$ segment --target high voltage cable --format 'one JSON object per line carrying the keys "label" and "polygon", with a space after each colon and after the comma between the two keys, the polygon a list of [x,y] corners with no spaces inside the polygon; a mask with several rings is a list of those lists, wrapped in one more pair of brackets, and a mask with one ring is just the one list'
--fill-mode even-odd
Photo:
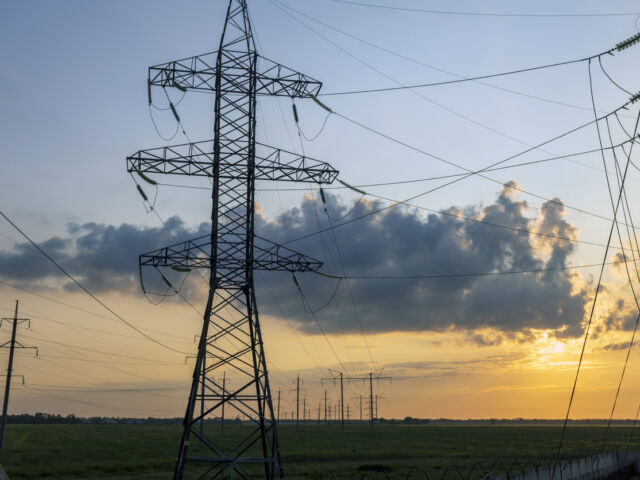
{"label": "high voltage cable", "polygon": [[[429,98],[425,97],[417,92],[411,92],[430,102],[431,102],[457,116],[499,135],[530,147],[531,145],[514,137],[503,133],[495,129],[464,115],[457,112]],[[397,80],[382,72],[332,41],[292,15],[285,11],[280,7],[286,14],[326,41],[356,60],[377,73],[399,84]],[[415,61],[409,58],[365,41],[317,20],[292,7],[289,7],[277,0],[272,0],[296,12],[326,27],[380,49],[408,60]],[[616,49],[622,50],[640,41],[640,33],[616,45]],[[533,196],[549,201],[550,199],[519,189],[518,190]],[[489,180],[502,184],[504,183],[485,176]],[[335,112],[329,110],[330,114]],[[573,208],[567,205],[567,208]],[[583,210],[582,213],[588,213]],[[424,66],[421,62],[417,62]],[[581,165],[586,166],[580,163],[577,163]],[[614,84],[616,83],[611,79]]]}
{"label": "high voltage cable", "polygon": [[[273,3],[279,9],[309,30],[347,55],[382,76],[392,81],[401,87],[405,88],[399,81],[382,71],[374,67],[346,49],[314,29],[281,7],[279,0],[272,0],[272,2],[278,2],[278,4]],[[409,90],[410,92],[439,107],[475,125],[490,131],[495,134],[506,138],[515,142],[530,146],[530,145],[512,136],[499,131],[494,128],[454,110],[449,107],[423,95],[417,91]]]}
{"label": "high voltage cable", "polygon": [[[593,120],[555,136],[536,145],[488,165],[478,170],[474,171],[414,146],[370,127],[362,123],[352,119],[334,110],[334,113],[347,121],[368,131],[423,155],[467,171],[468,173],[462,176],[418,194],[410,197],[398,203],[377,209],[349,220],[335,224],[332,228],[340,227],[396,207],[396,206],[416,199],[451,185],[475,175],[480,175],[488,170],[527,153],[547,144],[551,143],[582,129],[594,123]],[[317,235],[329,229],[325,228],[318,231],[303,235],[290,240],[284,243],[284,245]],[[626,107],[631,102],[627,102],[613,111],[599,118],[599,120],[605,118]]]}
{"label": "high voltage cable", "polygon": [[[485,272],[464,273],[454,274],[426,274],[404,275],[344,275],[320,272],[312,272],[318,275],[329,278],[338,279],[374,280],[389,279],[437,279],[458,278],[495,276],[534,273],[539,273],[598,267],[602,266],[602,262],[597,264],[575,265],[568,265],[561,267],[555,267],[532,269]],[[604,265],[611,265],[633,263],[638,260],[628,260],[618,260],[604,263]]]}
{"label": "high voltage cable", "polygon": [[[388,186],[427,182],[437,180],[454,178],[465,176],[465,173],[459,173],[419,178],[362,184],[358,183],[354,183],[349,186],[324,186],[322,190],[335,190],[350,189],[353,187],[362,188]],[[560,155],[503,166],[487,169],[484,172],[500,171],[519,167],[528,166],[595,153],[601,150],[597,148],[568,154]],[[170,187],[203,190],[210,191],[209,187],[158,182],[157,185]],[[256,191],[266,192],[283,191],[308,191],[308,187],[290,188],[257,188]],[[568,208],[609,221],[612,219],[595,213],[565,204],[564,205]],[[636,139],[630,139],[610,147],[604,147],[606,151],[621,147],[629,143],[633,143],[639,141]],[[628,179],[639,180],[638,178],[629,177]],[[524,192],[530,195],[537,195],[529,192]]]}
{"label": "high voltage cable", "polygon": [[58,394],[49,393],[45,393],[44,389],[38,388],[25,389],[30,393],[54,399],[63,400],[95,407],[119,410],[127,412],[138,413],[149,413],[148,409],[143,410],[127,407],[123,407],[119,405],[113,405],[99,404],[85,401]]}
{"label": "high voltage cable", "polygon": [[[63,306],[100,318],[106,319],[111,321],[118,322],[115,318],[87,310],[68,303],[57,300],[51,297],[47,296],[0,279],[0,284],[3,284],[22,292],[32,295]],[[183,337],[153,329],[145,328],[143,329],[159,334],[180,339],[187,340],[187,337]]]}
{"label": "high voltage cable", "polygon": [[[475,81],[523,73],[584,62],[604,55],[613,53],[616,49],[614,48],[590,56],[542,65],[496,73],[436,82],[431,82],[409,85],[403,85],[392,87],[386,87],[322,93],[319,95],[324,96],[351,95],[367,93],[371,93],[402,90],[409,90],[413,89],[454,84],[471,81]],[[315,19],[284,3],[277,0],[271,0],[278,6],[282,5],[286,8],[294,11],[308,18]],[[323,22],[316,21],[326,26]]]}
{"label": "high voltage cable", "polygon": [[50,256],[35,242],[8,217],[4,212],[0,211],[0,215],[30,243],[35,248],[48,260],[78,287],[109,312],[120,321],[144,337],[156,344],[164,348],[180,354],[189,354],[189,352],[185,352],[174,348],[163,343],[151,336],[147,334],[118,314],[108,306],[81,283],[77,280]]}
{"label": "high voltage cable", "polygon": [[594,17],[612,17],[639,16],[640,12],[621,12],[599,13],[510,13],[488,12],[475,12],[461,11],[441,10],[414,8],[387,5],[383,5],[351,0],[330,0],[336,3],[346,4],[355,6],[375,8],[389,10],[442,15],[469,16],[498,17],[513,17],[536,18],[547,18]]}
{"label": "high voltage cable", "polygon": [[321,21],[287,4],[281,3],[285,7],[315,22],[343,35],[389,54],[405,60],[445,74],[453,76],[466,81],[472,80],[481,85],[491,88],[504,91],[513,94],[526,97],[537,100],[591,112],[591,108],[567,103],[534,95],[511,89],[476,80],[452,72],[423,62],[403,54],[389,49],[377,44],[364,39],[340,29],[334,26]]}
{"label": "high voltage cable", "polygon": [[[625,264],[625,271],[638,313],[630,342],[612,406],[608,423],[603,439],[603,446],[606,445],[607,438],[611,423],[615,410],[631,352],[640,320],[640,305],[627,264]],[[598,122],[596,124],[598,138],[601,149],[601,153],[609,195],[612,207],[615,211],[614,201],[608,172],[606,166],[606,161],[604,153],[602,138]],[[626,192],[623,180],[618,176],[619,168],[617,157],[614,152],[614,161],[616,177],[618,181],[620,189],[623,195],[622,210],[626,221],[626,216],[625,207],[628,207]],[[593,90],[593,84],[591,70],[591,62],[589,62],[589,82],[592,105],[595,113],[595,100]],[[632,249],[632,259],[635,260],[635,253],[633,250],[633,244],[628,226],[627,233],[630,245]],[[623,243],[622,236],[620,232],[620,227],[616,222],[616,229],[619,243]],[[608,119],[605,119],[610,142],[612,139]],[[636,277],[640,282],[640,275],[637,264],[634,262]],[[628,168],[630,161],[632,151],[628,155],[626,164]],[[639,113],[634,132],[637,132],[638,124],[640,117]],[[633,222],[631,211],[629,208],[629,219]],[[615,85],[615,82],[607,75],[607,76]],[[634,237],[636,237],[634,229]]]}
{"label": "high voltage cable", "polygon": [[[621,178],[617,201],[614,204],[612,195],[613,220],[610,228],[606,247],[604,253],[595,292],[590,311],[588,321],[586,325],[584,338],[574,380],[562,429],[553,468],[552,477],[553,478],[560,458],[568,421],[572,406],[587,343],[601,285],[605,266],[607,258],[619,208],[624,190],[626,177],[630,161],[628,160],[625,166],[624,173]],[[595,102],[593,94],[593,87],[591,75],[591,70],[589,67],[589,80],[591,97],[594,111],[595,113]],[[640,113],[639,111],[636,123],[634,135],[638,128],[638,121],[640,121]],[[598,121],[597,114],[595,114],[596,121],[594,121],[598,127]],[[602,158],[604,162],[604,152]]]}
{"label": "high voltage cable", "polygon": [[[601,243],[576,239],[555,234],[541,232],[524,228],[487,221],[480,218],[468,217],[464,215],[450,212],[443,210],[438,210],[410,203],[406,201],[400,201],[387,197],[363,191],[365,195],[382,200],[388,201],[394,204],[402,204],[409,207],[433,213],[438,215],[451,217],[462,221],[471,222],[492,227],[515,231],[537,236],[557,239],[573,243],[595,246],[600,246],[604,247],[605,245]],[[542,198],[549,202],[565,206],[562,202],[555,201],[551,199]],[[624,245],[615,245],[625,251]],[[524,191],[516,187],[510,187],[520,191]],[[600,216],[598,217],[612,221],[604,217]],[[509,185],[504,184],[504,186],[509,187]]]}
{"label": "high voltage cable", "polygon": [[[136,340],[143,340],[140,336],[131,335],[127,335],[106,330],[99,329],[78,325],[71,323],[57,320],[37,314],[29,314],[29,317],[51,322],[62,325],[76,329],[86,330],[103,334],[116,336],[124,338],[128,338]],[[6,308],[2,308],[2,310],[13,311],[12,309]],[[180,343],[187,343],[185,342],[177,342]]]}
{"label": "high voltage cable", "polygon": [[[282,3],[277,0],[272,0],[272,3],[289,16],[310,30],[314,33],[333,45],[353,58],[354,58],[375,71],[380,74],[390,78],[392,78],[381,72],[352,54],[330,40],[323,35],[318,32],[314,30],[303,22],[284,10],[284,9],[278,5]],[[344,116],[336,112],[332,111],[332,113],[336,113],[337,115],[361,126],[388,139],[396,142],[420,152],[427,155],[431,157],[439,160],[462,169],[468,172],[472,172],[470,170],[431,154],[423,151],[419,149],[413,148],[405,143],[396,140],[389,136],[370,128],[363,125],[350,119],[348,119]],[[496,131],[496,130],[492,128],[482,124],[463,115],[461,115],[444,106],[439,104],[436,101],[436,104],[448,110],[457,115],[459,115],[475,124],[479,125],[492,131],[499,134],[516,141],[521,142],[514,138]],[[635,42],[637,42],[640,35],[637,35],[618,44],[616,48],[620,49],[627,48],[627,46],[631,45]],[[524,152],[539,148],[543,144],[533,147]],[[482,175],[479,175],[490,180],[496,181]],[[456,183],[457,180],[446,184]],[[459,180],[467,177],[466,176],[459,179]],[[298,11],[290,7],[293,10]],[[432,101],[424,97],[427,100]],[[501,184],[503,182],[498,182]],[[422,95],[418,95],[422,97]],[[414,199],[414,197],[410,199]],[[611,113],[607,114],[610,115]]]}

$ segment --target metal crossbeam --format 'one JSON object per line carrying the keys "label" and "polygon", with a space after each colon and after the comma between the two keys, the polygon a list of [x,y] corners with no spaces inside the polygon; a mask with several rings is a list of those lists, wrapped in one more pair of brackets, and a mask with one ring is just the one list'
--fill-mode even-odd
{"label": "metal crossbeam", "polygon": [[[178,243],[140,255],[139,260],[140,266],[166,267],[182,270],[189,270],[199,268],[210,268],[211,259],[210,255],[211,243],[209,234],[197,238]],[[306,272],[319,270],[323,263],[283,246],[255,235],[253,268],[258,270],[273,271]],[[232,255],[227,255],[222,257],[218,257],[216,261],[219,268],[224,269],[236,268],[241,261]],[[229,245],[231,251],[236,246],[244,247],[244,241],[239,241]]]}
{"label": "metal crossbeam", "polygon": [[[245,86],[249,81],[249,72],[242,68],[242,61],[249,61],[250,52],[231,51],[225,50],[220,53],[217,51],[160,64],[149,68],[149,78],[148,82],[150,86],[171,87],[195,91],[216,91],[216,76],[218,71],[229,79],[229,83],[222,89],[226,93],[232,93],[239,94],[246,93]],[[256,95],[283,96],[294,98],[308,98],[317,96],[322,86],[321,82],[256,54],[258,63],[256,74]],[[220,69],[216,66],[219,56],[223,64]]]}
{"label": "metal crossbeam", "polygon": [[[127,171],[132,172],[212,177],[214,161],[214,140],[141,150],[127,158]],[[339,172],[325,162],[256,142],[257,146],[261,147],[255,158],[255,180],[304,182],[310,182],[320,184],[333,183]],[[220,178],[247,179],[247,163],[237,159],[233,150],[229,148],[222,148],[220,154]]]}

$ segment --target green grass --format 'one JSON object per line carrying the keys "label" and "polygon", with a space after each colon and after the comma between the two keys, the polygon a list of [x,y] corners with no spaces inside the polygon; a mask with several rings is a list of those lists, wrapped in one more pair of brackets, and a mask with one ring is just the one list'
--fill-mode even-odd
{"label": "green grass", "polygon": [[[359,478],[364,473],[367,479],[382,478],[404,479],[411,470],[413,479],[425,478],[424,471],[428,472],[433,480],[439,480],[446,471],[445,479],[456,480],[462,478],[453,466],[469,469],[475,461],[482,461],[485,466],[500,457],[507,469],[517,457],[522,468],[553,456],[559,439],[560,428],[556,426],[429,426],[379,425],[373,432],[366,426],[349,424],[343,434],[337,426],[306,425],[298,433],[292,425],[282,425],[280,429],[280,443],[284,467],[288,478],[331,479],[333,473],[338,478]],[[9,425],[0,461],[12,480],[27,479],[90,479],[113,478],[133,480],[170,479],[182,427],[175,425]],[[579,455],[600,445],[604,434],[604,426],[570,426],[567,432],[564,451],[570,455]],[[637,443],[628,444],[631,426],[615,426],[609,433],[609,446],[640,450],[640,431]],[[226,426],[227,440],[232,441],[247,432],[246,426]],[[479,469],[470,477],[480,477]],[[387,474],[376,470],[388,469]]]}

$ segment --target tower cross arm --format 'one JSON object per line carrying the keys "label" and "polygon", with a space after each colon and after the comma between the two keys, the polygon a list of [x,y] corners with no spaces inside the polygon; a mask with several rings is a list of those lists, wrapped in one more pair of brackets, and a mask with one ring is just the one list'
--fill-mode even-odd
{"label": "tower cross arm", "polygon": [[[213,52],[164,63],[149,67],[148,83],[150,86],[173,87],[183,90],[216,92],[216,77],[218,73],[226,80],[224,89],[225,93],[244,93],[249,79],[249,71],[239,67],[255,60],[252,53],[241,53],[223,50],[219,57],[218,52]],[[255,55],[257,61],[255,94],[259,95],[282,96],[297,98],[309,98],[317,96],[322,86],[322,82],[259,55]]]}
{"label": "tower cross arm", "polygon": [[[213,176],[214,154],[212,140],[138,151],[127,158],[127,168],[129,172],[172,174],[192,176]],[[334,181],[339,172],[329,164],[309,157],[259,143],[257,144],[258,149],[255,160],[255,180],[306,182],[321,184],[328,184]],[[221,147],[219,174],[221,178],[245,179],[247,175],[247,162],[237,160],[232,144]]]}
{"label": "tower cross arm", "polygon": [[207,91],[215,91],[215,86],[217,51],[204,54],[168,62],[149,67],[148,82],[149,86],[171,87],[175,87],[182,90]]}
{"label": "tower cross arm", "polygon": [[[146,266],[159,267],[168,267],[178,271],[189,271],[196,268],[210,268],[211,235],[205,235],[200,237],[159,249],[139,256],[139,263],[141,268]],[[283,246],[267,240],[259,236],[255,236],[253,268],[260,270],[298,272],[316,271],[321,268],[322,262]],[[243,265],[244,260],[233,254],[244,244],[241,240],[235,243],[228,241],[218,243],[222,253],[216,261],[219,269],[236,268]]]}
{"label": "tower cross arm", "polygon": [[259,95],[284,96],[294,98],[307,98],[316,97],[319,93],[322,86],[321,82],[308,76],[282,65],[260,56],[258,64],[256,93]]}

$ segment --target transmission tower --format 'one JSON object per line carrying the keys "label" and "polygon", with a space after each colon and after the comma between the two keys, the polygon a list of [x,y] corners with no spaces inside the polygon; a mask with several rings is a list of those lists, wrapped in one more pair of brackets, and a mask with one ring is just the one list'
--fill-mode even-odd
{"label": "transmission tower", "polygon": [[[257,55],[245,0],[230,0],[218,51],[158,65],[149,69],[149,101],[153,86],[172,87],[182,91],[206,91],[215,93],[213,140],[139,151],[127,158],[127,171],[142,174],[171,174],[209,177],[212,181],[211,234],[173,245],[140,256],[140,267],[168,267],[181,272],[203,267],[210,270],[209,291],[174,475],[175,480],[183,479],[185,468],[190,468],[189,477],[208,478],[236,477],[243,478],[283,478],[274,413],[254,289],[253,269],[295,272],[315,271],[322,266],[320,262],[254,235],[255,181],[259,180],[331,183],[339,173],[328,164],[256,142],[256,98],[261,95],[316,99],[322,83]],[[203,416],[213,415],[224,406],[251,420],[253,428],[237,442],[215,436],[203,429],[194,428]],[[233,372],[234,387],[226,390],[217,380],[222,367]],[[203,399],[206,405],[203,412],[197,412],[196,402]]]}

